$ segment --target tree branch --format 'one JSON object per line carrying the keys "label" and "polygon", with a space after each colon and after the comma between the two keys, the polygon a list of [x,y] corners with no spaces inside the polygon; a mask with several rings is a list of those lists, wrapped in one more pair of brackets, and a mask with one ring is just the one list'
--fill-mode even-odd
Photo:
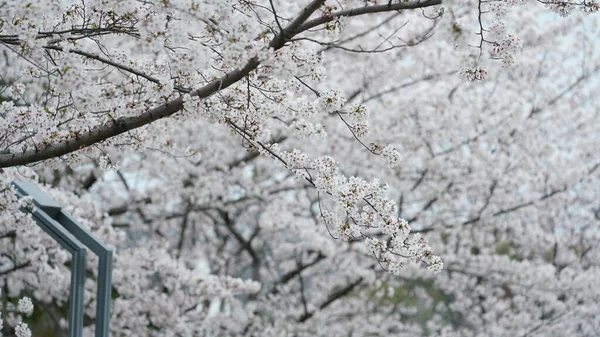
{"label": "tree branch", "polygon": [[331,15],[323,16],[309,21],[301,25],[297,31],[301,32],[335,20],[341,17],[350,17],[368,14],[370,14],[402,10],[422,8],[439,5],[443,2],[440,0],[429,0],[425,1],[398,2],[390,5],[380,5],[356,8],[349,9],[331,13]]}
{"label": "tree branch", "polygon": [[[82,50],[70,48],[71,49],[66,49],[62,47],[53,45],[44,46],[45,49],[71,53],[109,65],[121,70],[128,72],[136,76],[141,77],[149,81],[157,84],[161,84],[160,80],[152,76],[130,67],[113,61],[108,58],[100,56],[100,55],[93,53],[86,52]],[[186,93],[187,93],[191,90],[184,88],[175,86],[175,90]]]}
{"label": "tree branch", "polygon": [[29,267],[31,264],[29,261],[18,265],[16,265],[16,264],[12,267],[8,269],[1,271],[0,272],[0,276],[5,275],[17,270]]}
{"label": "tree branch", "polygon": [[320,252],[319,252],[316,258],[312,261],[308,263],[298,265],[296,269],[290,271],[283,275],[279,280],[274,283],[273,287],[269,293],[276,294],[279,292],[277,286],[285,284],[306,269],[316,264],[327,257]]}
{"label": "tree branch", "polygon": [[[133,117],[122,117],[95,127],[84,134],[53,145],[17,153],[6,153],[0,154],[0,168],[29,164],[39,161],[62,156],[80,149],[141,127],[155,121],[172,115],[183,110],[183,97],[179,97]],[[360,15],[392,11],[427,7],[441,4],[441,0],[416,1],[357,8],[335,12],[330,15],[306,21],[326,0],[314,0],[302,10],[298,17],[273,38],[268,47],[276,50],[281,49],[290,38],[309,29],[344,16],[350,17]],[[242,79],[259,66],[260,62],[256,56],[247,62],[242,68],[234,70],[190,93],[191,96],[205,98],[234,84]]]}
{"label": "tree branch", "polygon": [[[363,279],[362,277],[355,281],[336,291],[329,295],[327,299],[319,306],[319,310],[322,310],[326,308],[338,299],[342,298],[351,292],[355,288],[362,283]],[[302,315],[298,320],[298,322],[304,322],[310,318],[315,314],[315,311]]]}

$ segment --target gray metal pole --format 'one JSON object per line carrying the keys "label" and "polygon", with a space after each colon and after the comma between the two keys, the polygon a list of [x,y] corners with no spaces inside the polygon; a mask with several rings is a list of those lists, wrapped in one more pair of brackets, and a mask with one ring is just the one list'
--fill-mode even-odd
{"label": "gray metal pole", "polygon": [[106,245],[90,232],[79,225],[75,221],[71,216],[61,211],[57,217],[57,221],[61,224],[80,241],[99,257],[98,268],[97,291],[96,316],[96,322],[95,337],[107,337],[109,331],[110,311],[111,295],[112,289],[111,285],[112,269],[112,249]]}
{"label": "gray metal pole", "polygon": [[108,337],[109,333],[111,295],[112,257],[112,250],[85,228],[81,227],[72,217],[64,212],[56,201],[42,191],[34,184],[27,182],[12,182],[17,190],[17,197],[31,196],[36,206],[34,211],[23,207],[23,211],[32,213],[36,223],[63,247],[69,251],[72,255],[71,283],[69,301],[69,337],[81,337],[83,328],[83,315],[84,309],[83,304],[86,264],[86,246],[99,257],[97,287],[96,324],[95,337]]}
{"label": "gray metal pole", "polygon": [[[52,199],[38,198],[32,196],[37,209],[31,210],[26,208],[22,208],[23,211],[31,213],[33,218],[39,226],[72,255],[71,266],[71,279],[69,299],[68,324],[69,337],[82,337],[83,316],[84,308],[83,304],[84,296],[84,291],[86,255],[87,250],[85,246],[63,227],[50,217],[56,208],[57,204]],[[17,186],[17,196],[20,197],[26,196],[28,191],[21,189]],[[45,210],[50,210],[50,214],[46,213]]]}

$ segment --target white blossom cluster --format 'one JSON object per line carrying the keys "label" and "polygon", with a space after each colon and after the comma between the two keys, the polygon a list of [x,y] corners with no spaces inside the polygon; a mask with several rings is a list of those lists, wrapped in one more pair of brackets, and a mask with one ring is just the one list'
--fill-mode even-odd
{"label": "white blossom cluster", "polygon": [[481,81],[485,80],[488,74],[487,70],[484,68],[475,68],[471,69],[466,69],[462,70],[459,74],[464,80],[471,82],[477,81]]}
{"label": "white blossom cluster", "polygon": [[[334,199],[336,203],[349,217],[351,221],[344,221],[334,212],[322,211],[324,223],[346,241],[360,239],[365,240],[368,247],[372,250],[376,247],[381,251],[381,255],[377,258],[388,266],[388,270],[394,274],[399,274],[403,265],[402,259],[412,259],[417,262],[423,261],[428,264],[430,270],[438,272],[444,267],[440,258],[433,253],[425,238],[417,234],[410,236],[410,225],[403,219],[398,219],[396,215],[398,210],[395,201],[386,198],[387,187],[381,185],[377,179],[368,182],[355,177],[347,177],[339,173],[335,160],[327,155],[310,160],[308,156],[297,149],[291,152],[283,151],[278,154],[300,178],[308,180],[314,184],[318,191],[328,194]],[[400,160],[399,155],[393,147],[385,147],[384,154],[392,164]],[[389,238],[389,244],[374,237],[368,233],[374,229],[378,229]]]}
{"label": "white blossom cluster", "polygon": [[493,47],[490,52],[492,57],[502,59],[502,61],[505,66],[510,66],[514,64],[515,60],[515,53],[519,51],[522,47],[522,42],[518,37],[508,34],[505,38],[499,41],[495,42]]}
{"label": "white blossom cluster", "polygon": [[391,145],[387,145],[389,146],[384,147],[381,154],[386,158],[388,166],[388,167],[392,168],[398,166],[401,160],[402,160],[402,156],[399,151],[397,151],[395,147]]}
{"label": "white blossom cluster", "polygon": [[27,315],[31,315],[34,309],[33,304],[30,298],[28,297],[24,297],[19,300],[17,310],[18,308],[18,311]]}
{"label": "white blossom cluster", "polygon": [[324,138],[327,134],[323,126],[319,123],[314,124],[304,119],[299,119],[301,120],[294,121],[290,127],[294,133],[303,138]]}
{"label": "white blossom cluster", "polygon": [[369,112],[364,105],[351,105],[347,113],[343,115],[344,119],[348,123],[351,130],[357,137],[362,137],[368,135],[369,131],[369,126],[368,122],[369,118]]}
{"label": "white blossom cluster", "polygon": [[581,9],[585,13],[594,13],[600,10],[600,4],[596,1],[587,1],[580,2],[556,0],[546,1],[546,6],[556,13],[557,13],[562,17],[566,17],[570,15],[573,11],[577,9]]}
{"label": "white blossom cluster", "polygon": [[321,94],[318,99],[319,107],[320,110],[326,113],[332,113],[340,111],[345,103],[345,99],[341,95],[339,91],[335,90],[331,90]]}
{"label": "white blossom cluster", "polygon": [[[23,297],[19,300],[15,312],[22,313],[28,316],[32,314],[34,308],[31,299],[28,297]],[[14,324],[15,334],[16,337],[32,337],[31,331],[27,323],[23,322],[20,316],[17,316],[18,323]],[[0,304],[0,330],[2,329],[4,324],[2,314],[3,309],[14,310],[10,305],[8,307],[4,308],[2,304]],[[2,288],[0,288],[0,295],[2,292]]]}

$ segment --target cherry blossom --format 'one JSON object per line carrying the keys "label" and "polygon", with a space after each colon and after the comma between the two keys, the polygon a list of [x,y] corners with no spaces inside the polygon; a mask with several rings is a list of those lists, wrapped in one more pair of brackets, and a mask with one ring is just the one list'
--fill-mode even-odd
{"label": "cherry blossom", "polygon": [[[32,199],[17,199],[11,180],[34,181],[75,219],[114,249],[111,333],[116,336],[595,336],[597,332],[599,257],[597,224],[600,219],[598,117],[599,30],[597,1],[424,1],[278,1],[206,0],[136,1],[89,0],[45,3],[5,2],[0,15],[0,267],[2,333],[27,337],[51,328],[57,336],[66,330],[71,258],[20,208],[34,207]],[[97,257],[90,253],[85,288],[85,336],[93,336]]]}

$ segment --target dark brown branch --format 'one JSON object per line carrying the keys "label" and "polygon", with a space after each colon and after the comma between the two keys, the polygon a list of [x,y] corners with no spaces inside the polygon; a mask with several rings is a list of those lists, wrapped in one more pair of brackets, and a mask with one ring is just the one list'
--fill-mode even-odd
{"label": "dark brown branch", "polygon": [[[355,281],[336,291],[329,295],[327,299],[319,306],[319,310],[322,310],[326,308],[337,300],[344,297],[357,287],[357,286],[361,284],[364,279],[361,277]],[[301,316],[298,320],[298,322],[304,322],[309,319],[313,316],[315,312],[311,312]]]}
{"label": "dark brown branch", "polygon": [[233,222],[228,213],[223,210],[218,210],[219,213],[224,222],[225,226],[243,248],[250,255],[253,260],[259,260],[259,256],[247,240],[243,238],[243,237],[233,226]]}
{"label": "dark brown branch", "polygon": [[177,255],[176,253],[177,258],[180,258],[182,254],[183,245],[185,237],[185,233],[186,233],[189,222],[189,215],[192,209],[191,204],[188,200],[188,202],[186,208],[186,210],[182,220],[181,229],[179,238],[177,246]]}
{"label": "dark brown branch", "polygon": [[[138,128],[174,114],[183,110],[183,98],[179,97],[133,117],[122,117],[102,125],[97,126],[84,134],[53,145],[17,153],[8,153],[0,154],[0,168],[29,164],[39,161],[58,157]],[[298,34],[320,25],[344,16],[350,17],[359,15],[392,11],[427,7],[441,4],[441,0],[416,1],[357,8],[335,12],[330,15],[306,21],[326,0],[314,0],[302,10],[298,17],[273,38],[268,47],[276,50],[281,49],[290,38]],[[189,93],[193,96],[205,98],[234,84],[242,79],[259,66],[260,62],[256,56],[247,62],[242,68],[234,70],[196,90]]]}
{"label": "dark brown branch", "polygon": [[424,180],[425,177],[428,172],[428,169],[426,169],[422,171],[420,176],[417,180],[413,186],[410,190],[411,192],[415,190]]}
{"label": "dark brown branch", "polygon": [[[307,300],[305,292],[305,288],[304,281],[302,276],[301,274],[299,278],[300,288],[300,292],[303,309],[304,312],[303,316],[307,316],[309,313],[308,309]],[[300,266],[302,261],[298,260],[297,263],[298,266]]]}
{"label": "dark brown branch", "polygon": [[[0,154],[0,168],[27,164],[38,161],[61,156],[140,127],[171,115],[183,110],[183,97],[179,97],[147,111],[138,116],[130,117],[122,117],[93,129],[79,137],[70,139],[55,145],[27,151],[20,153]],[[253,57],[242,68],[234,70],[196,90],[190,93],[193,96],[205,98],[232,85],[245,77],[260,64],[258,57]],[[305,8],[295,20],[286,27],[284,31],[274,37],[269,46],[275,50],[281,49],[287,40],[287,36],[292,36],[303,31],[298,29],[326,0],[314,0]]]}
{"label": "dark brown branch", "polygon": [[[92,53],[87,52],[77,49],[66,49],[59,46],[49,45],[44,47],[45,49],[71,53],[78,55],[112,66],[116,68],[132,74],[136,76],[141,77],[151,82],[161,85],[162,83],[156,78],[152,76],[146,74],[140,71],[122,64],[113,61],[105,57]],[[175,87],[175,90],[186,93],[190,93],[190,90],[185,88],[179,87]]]}
{"label": "dark brown branch", "polygon": [[[598,66],[591,71],[580,76],[571,84],[564,89],[558,94],[547,102],[545,108],[549,108],[555,104],[563,97],[573,90],[579,85],[591,77],[595,74],[600,71],[600,66]],[[542,111],[543,108],[533,108],[528,116],[528,119],[532,117],[536,114]]]}
{"label": "dark brown branch", "polygon": [[464,222],[463,221],[463,225],[468,225],[472,223],[474,223],[480,220],[483,213],[487,208],[489,205],[491,199],[497,186],[498,181],[497,180],[493,180],[492,184],[491,184],[489,192],[486,198],[483,206],[479,209],[478,214],[477,216]]}
{"label": "dark brown branch", "polygon": [[320,261],[326,258],[326,256],[319,252],[316,258],[312,261],[308,263],[299,265],[297,268],[284,274],[274,285],[270,293],[276,294],[278,293],[277,286],[285,284],[298,275],[304,270],[316,264]]}
{"label": "dark brown branch", "polygon": [[16,265],[6,270],[2,271],[0,271],[0,276],[8,274],[14,271],[28,267],[32,264],[28,261],[28,262],[22,264]]}
{"label": "dark brown branch", "polygon": [[147,197],[139,201],[135,201],[119,206],[111,208],[107,211],[108,215],[110,216],[114,216],[123,214],[129,211],[130,207],[134,206],[132,204],[140,203],[147,204],[151,203],[153,201],[149,198]]}
{"label": "dark brown branch", "polygon": [[15,238],[16,236],[16,230],[10,230],[1,234],[0,235],[0,239],[7,238]]}
{"label": "dark brown branch", "polygon": [[309,21],[301,25],[297,30],[301,32],[332,21],[336,20],[341,17],[350,17],[368,14],[370,14],[402,10],[422,8],[439,5],[443,2],[440,0],[429,0],[425,1],[398,2],[390,5],[380,5],[356,8],[349,9],[331,13],[331,15],[323,16]]}
{"label": "dark brown branch", "polygon": [[366,98],[360,102],[361,105],[366,103],[370,101],[381,97],[382,96],[401,89],[417,84],[421,82],[430,80],[441,77],[444,75],[454,75],[457,71],[453,71],[443,74],[434,74],[428,75],[418,79],[405,83],[391,87]]}

